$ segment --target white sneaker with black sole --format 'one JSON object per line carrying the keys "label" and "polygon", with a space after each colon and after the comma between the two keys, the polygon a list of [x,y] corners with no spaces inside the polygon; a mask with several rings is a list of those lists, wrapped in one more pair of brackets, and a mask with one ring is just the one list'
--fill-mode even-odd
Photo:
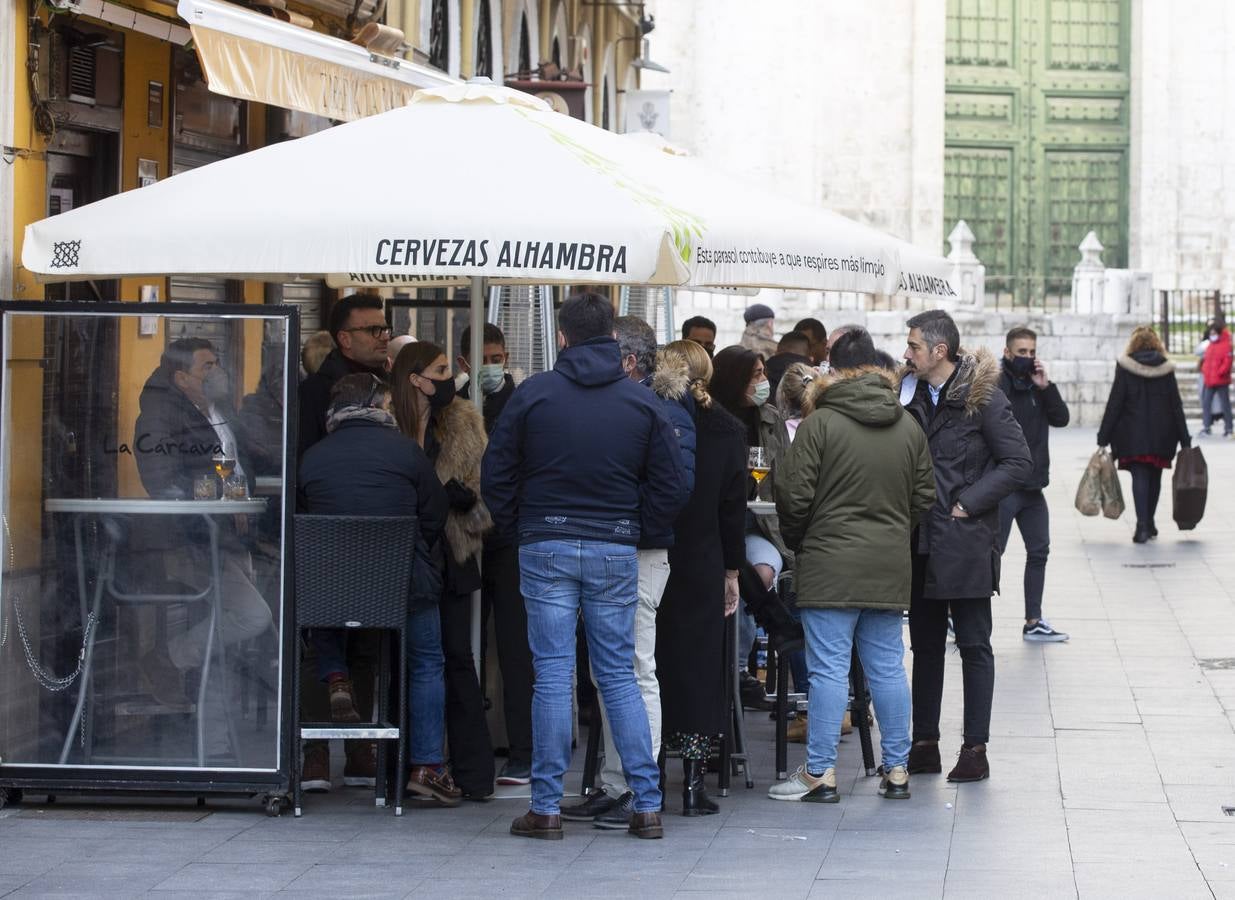
{"label": "white sneaker with black sole", "polygon": [[1056,630],[1044,619],[1040,619],[1032,625],[1027,624],[1023,626],[1023,639],[1027,641],[1040,642],[1065,642],[1069,640],[1069,635]]}

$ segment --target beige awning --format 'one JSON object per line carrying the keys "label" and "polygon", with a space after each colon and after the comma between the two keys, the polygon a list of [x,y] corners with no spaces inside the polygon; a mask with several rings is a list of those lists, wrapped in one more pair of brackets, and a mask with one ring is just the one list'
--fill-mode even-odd
{"label": "beige awning", "polygon": [[406,105],[417,89],[455,84],[458,80],[435,69],[408,61],[374,54],[360,46],[216,0],[181,0],[177,11],[188,23],[210,90],[234,98],[254,101],[348,122]]}

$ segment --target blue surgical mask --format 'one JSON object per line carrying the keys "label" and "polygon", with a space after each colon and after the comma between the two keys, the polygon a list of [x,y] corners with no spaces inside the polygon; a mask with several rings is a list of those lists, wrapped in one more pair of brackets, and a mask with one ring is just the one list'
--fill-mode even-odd
{"label": "blue surgical mask", "polygon": [[752,399],[756,407],[761,407],[767,402],[770,396],[770,382],[764,380],[756,385],[753,394]]}
{"label": "blue surgical mask", "polygon": [[484,394],[491,394],[501,390],[505,379],[504,364],[487,364],[481,366],[479,376],[481,389]]}

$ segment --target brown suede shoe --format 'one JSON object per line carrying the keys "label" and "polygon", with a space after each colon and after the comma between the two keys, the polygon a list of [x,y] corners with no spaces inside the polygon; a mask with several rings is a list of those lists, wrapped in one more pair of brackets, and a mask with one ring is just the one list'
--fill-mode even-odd
{"label": "brown suede shoe", "polygon": [[634,812],[631,817],[628,831],[632,836],[642,839],[658,839],[663,838],[663,829],[660,814],[656,812],[648,812],[644,813]]}
{"label": "brown suede shoe", "polygon": [[989,778],[990,773],[985,746],[980,749],[962,747],[958,755],[958,761],[954,768],[948,773],[947,780],[954,783],[963,783],[980,781]]}
{"label": "brown suede shoe", "polygon": [[454,807],[460,804],[463,794],[455,785],[448,771],[444,767],[439,770],[431,766],[417,765],[412,768],[407,785],[407,792],[420,798],[435,800],[443,806]]}
{"label": "brown suede shoe", "polygon": [[360,722],[361,718],[355,706],[353,686],[350,679],[339,679],[328,683],[328,689],[332,720],[336,722]]}
{"label": "brown suede shoe", "polygon": [[563,832],[560,815],[541,815],[530,811],[524,815],[513,820],[510,829],[512,835],[545,840],[563,840]]}

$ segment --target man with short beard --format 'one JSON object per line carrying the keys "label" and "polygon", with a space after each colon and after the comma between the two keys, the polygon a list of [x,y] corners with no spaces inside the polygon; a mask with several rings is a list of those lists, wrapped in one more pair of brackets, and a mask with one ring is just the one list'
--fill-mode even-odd
{"label": "man with short beard", "polygon": [[999,362],[987,351],[961,352],[956,324],[946,312],[932,309],[910,318],[905,362],[909,371],[901,385],[901,401],[926,433],[935,471],[937,502],[923,518],[915,536],[910,631],[913,656],[913,742],[908,759],[908,774],[942,772],[938,743],[949,611],[962,661],[964,692],[964,740],[956,766],[948,773],[949,782],[971,782],[990,777],[986,753],[994,685],[991,595],[999,590],[999,502],[1020,487],[1033,469],[1029,449],[1008,401],[999,388]]}

